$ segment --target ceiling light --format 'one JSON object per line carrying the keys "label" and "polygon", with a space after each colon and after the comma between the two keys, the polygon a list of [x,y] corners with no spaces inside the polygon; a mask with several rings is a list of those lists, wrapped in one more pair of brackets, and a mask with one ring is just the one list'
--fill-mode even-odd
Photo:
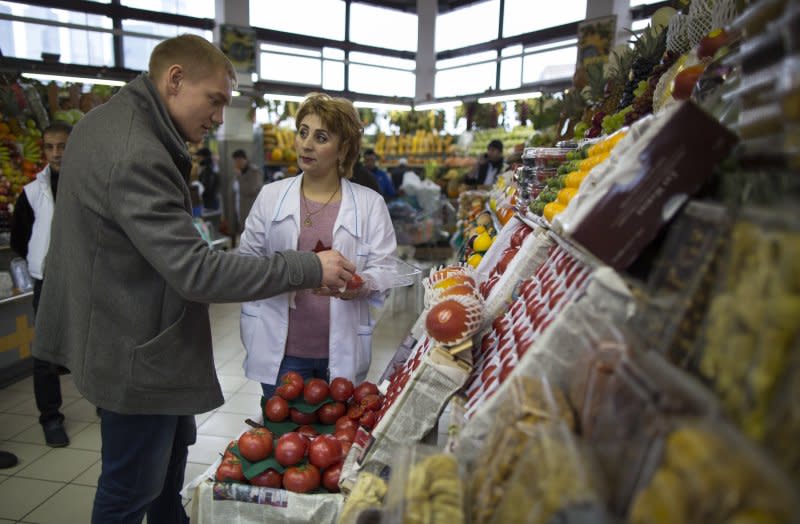
{"label": "ceiling light", "polygon": [[237,90],[233,90],[231,93],[232,98],[233,97],[236,97],[241,96],[241,92]]}
{"label": "ceiling light", "polygon": [[287,102],[301,102],[306,99],[304,96],[300,96],[280,94],[264,94],[263,98],[268,101],[271,100],[275,100]]}
{"label": "ceiling light", "polygon": [[418,111],[436,110],[443,109],[454,108],[459,106],[463,103],[460,101],[451,101],[447,102],[439,102],[423,103],[415,105],[415,110]]}
{"label": "ceiling light", "polygon": [[482,97],[478,99],[478,103],[490,103],[510,101],[533,98],[537,98],[542,96],[542,94],[539,90],[534,92],[529,92],[494,96]]}
{"label": "ceiling light", "polygon": [[94,78],[78,77],[57,75],[30,73],[23,73],[22,77],[43,81],[67,82],[114,86],[124,86],[127,82],[123,81],[98,78]]}
{"label": "ceiling light", "polygon": [[356,107],[361,108],[366,108],[383,110],[390,111],[411,111],[411,105],[395,104],[378,103],[357,101],[352,104]]}

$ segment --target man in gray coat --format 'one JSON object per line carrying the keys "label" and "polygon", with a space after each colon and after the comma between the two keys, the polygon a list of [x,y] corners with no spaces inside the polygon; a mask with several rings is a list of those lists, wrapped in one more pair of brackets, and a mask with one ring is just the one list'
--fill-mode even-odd
{"label": "man in gray coat", "polygon": [[63,157],[59,194],[47,263],[48,277],[42,291],[33,355],[70,368],[76,385],[87,400],[101,408],[102,468],[93,509],[93,523],[140,522],[146,513],[149,522],[188,522],[180,496],[188,448],[196,439],[194,415],[217,408],[224,402],[214,365],[207,303],[250,301],[300,289],[344,286],[356,268],[335,250],[318,253],[283,252],[269,258],[250,257],[210,250],[193,225],[188,180],[192,160],[185,141],[200,142],[208,130],[223,122],[223,109],[229,102],[237,76],[229,60],[214,46],[198,36],[184,35],[161,42],[151,54],[149,70],[120,90],[110,101],[87,114],[74,129]]}

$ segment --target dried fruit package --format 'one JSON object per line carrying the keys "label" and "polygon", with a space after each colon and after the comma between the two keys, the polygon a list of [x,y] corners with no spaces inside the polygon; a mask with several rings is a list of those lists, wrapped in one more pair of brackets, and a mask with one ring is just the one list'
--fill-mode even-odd
{"label": "dried fruit package", "polygon": [[544,524],[554,522],[574,523],[589,522],[600,524],[611,522],[606,511],[601,487],[602,483],[596,472],[591,454],[563,422],[549,422],[535,427],[527,440],[524,450],[515,464],[502,499],[497,506],[490,523],[524,522],[528,524]]}
{"label": "dried fruit package", "polygon": [[641,480],[626,519],[631,524],[663,524],[679,522],[690,524],[714,524],[747,522],[792,523],[798,521],[797,496],[790,482],[747,441],[730,426],[719,420],[691,418],[679,418],[669,421],[664,430],[659,452],[653,457],[658,465],[648,477]]}
{"label": "dried fruit package", "polygon": [[391,465],[391,471],[382,523],[411,524],[461,524],[465,523],[464,506],[464,484],[456,457],[431,446],[418,444],[411,446],[402,446],[397,450]]}
{"label": "dried fruit package", "polygon": [[800,439],[800,415],[796,407],[796,397],[786,397],[796,391],[796,384],[800,379],[800,368],[797,364],[800,331],[800,228],[796,214],[750,209],[734,225],[699,344],[699,372],[717,394],[727,414],[745,434],[768,449],[795,479],[800,479],[800,454],[797,450],[797,443]]}

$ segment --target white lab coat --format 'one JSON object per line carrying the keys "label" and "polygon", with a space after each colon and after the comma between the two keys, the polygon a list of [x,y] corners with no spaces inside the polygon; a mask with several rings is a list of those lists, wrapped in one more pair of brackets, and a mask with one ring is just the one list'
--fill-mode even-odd
{"label": "white lab coat", "polygon": [[[374,323],[369,311],[369,304],[381,305],[392,282],[394,266],[391,258],[396,248],[396,238],[388,209],[381,195],[371,189],[342,179],[342,198],[333,231],[333,247],[356,265],[357,273],[362,276],[371,291],[367,297],[348,301],[332,298],[330,307],[329,360],[330,377],[345,377],[358,383],[366,377],[371,361],[371,339]],[[244,255],[267,256],[279,251],[297,249],[302,218],[300,204],[302,175],[274,182],[262,188],[247,219],[239,250]],[[284,356],[288,330],[288,314],[294,293],[285,293],[271,298],[243,303],[240,320],[241,339],[246,350],[244,369],[247,377],[262,383],[276,384],[280,365]]]}

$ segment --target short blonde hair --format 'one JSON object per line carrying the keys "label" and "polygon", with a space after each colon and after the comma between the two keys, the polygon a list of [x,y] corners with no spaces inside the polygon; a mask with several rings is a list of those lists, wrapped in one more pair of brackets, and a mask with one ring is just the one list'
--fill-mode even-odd
{"label": "short blonde hair", "polygon": [[219,69],[224,68],[232,80],[234,87],[237,83],[237,78],[234,66],[224,53],[210,42],[199,36],[191,34],[184,34],[179,36],[162,41],[154,48],[149,61],[149,75],[154,80],[159,80],[171,65],[178,64],[184,68],[188,77],[194,80],[202,78],[206,75]]}
{"label": "short blonde hair", "polygon": [[342,98],[335,98],[323,93],[314,92],[307,95],[299,107],[296,116],[296,125],[298,129],[304,118],[309,115],[317,115],[330,132],[338,136],[340,141],[340,151],[344,151],[344,157],[339,168],[339,177],[351,178],[354,164],[358,158],[363,131],[363,127],[358,112],[349,100]]}

